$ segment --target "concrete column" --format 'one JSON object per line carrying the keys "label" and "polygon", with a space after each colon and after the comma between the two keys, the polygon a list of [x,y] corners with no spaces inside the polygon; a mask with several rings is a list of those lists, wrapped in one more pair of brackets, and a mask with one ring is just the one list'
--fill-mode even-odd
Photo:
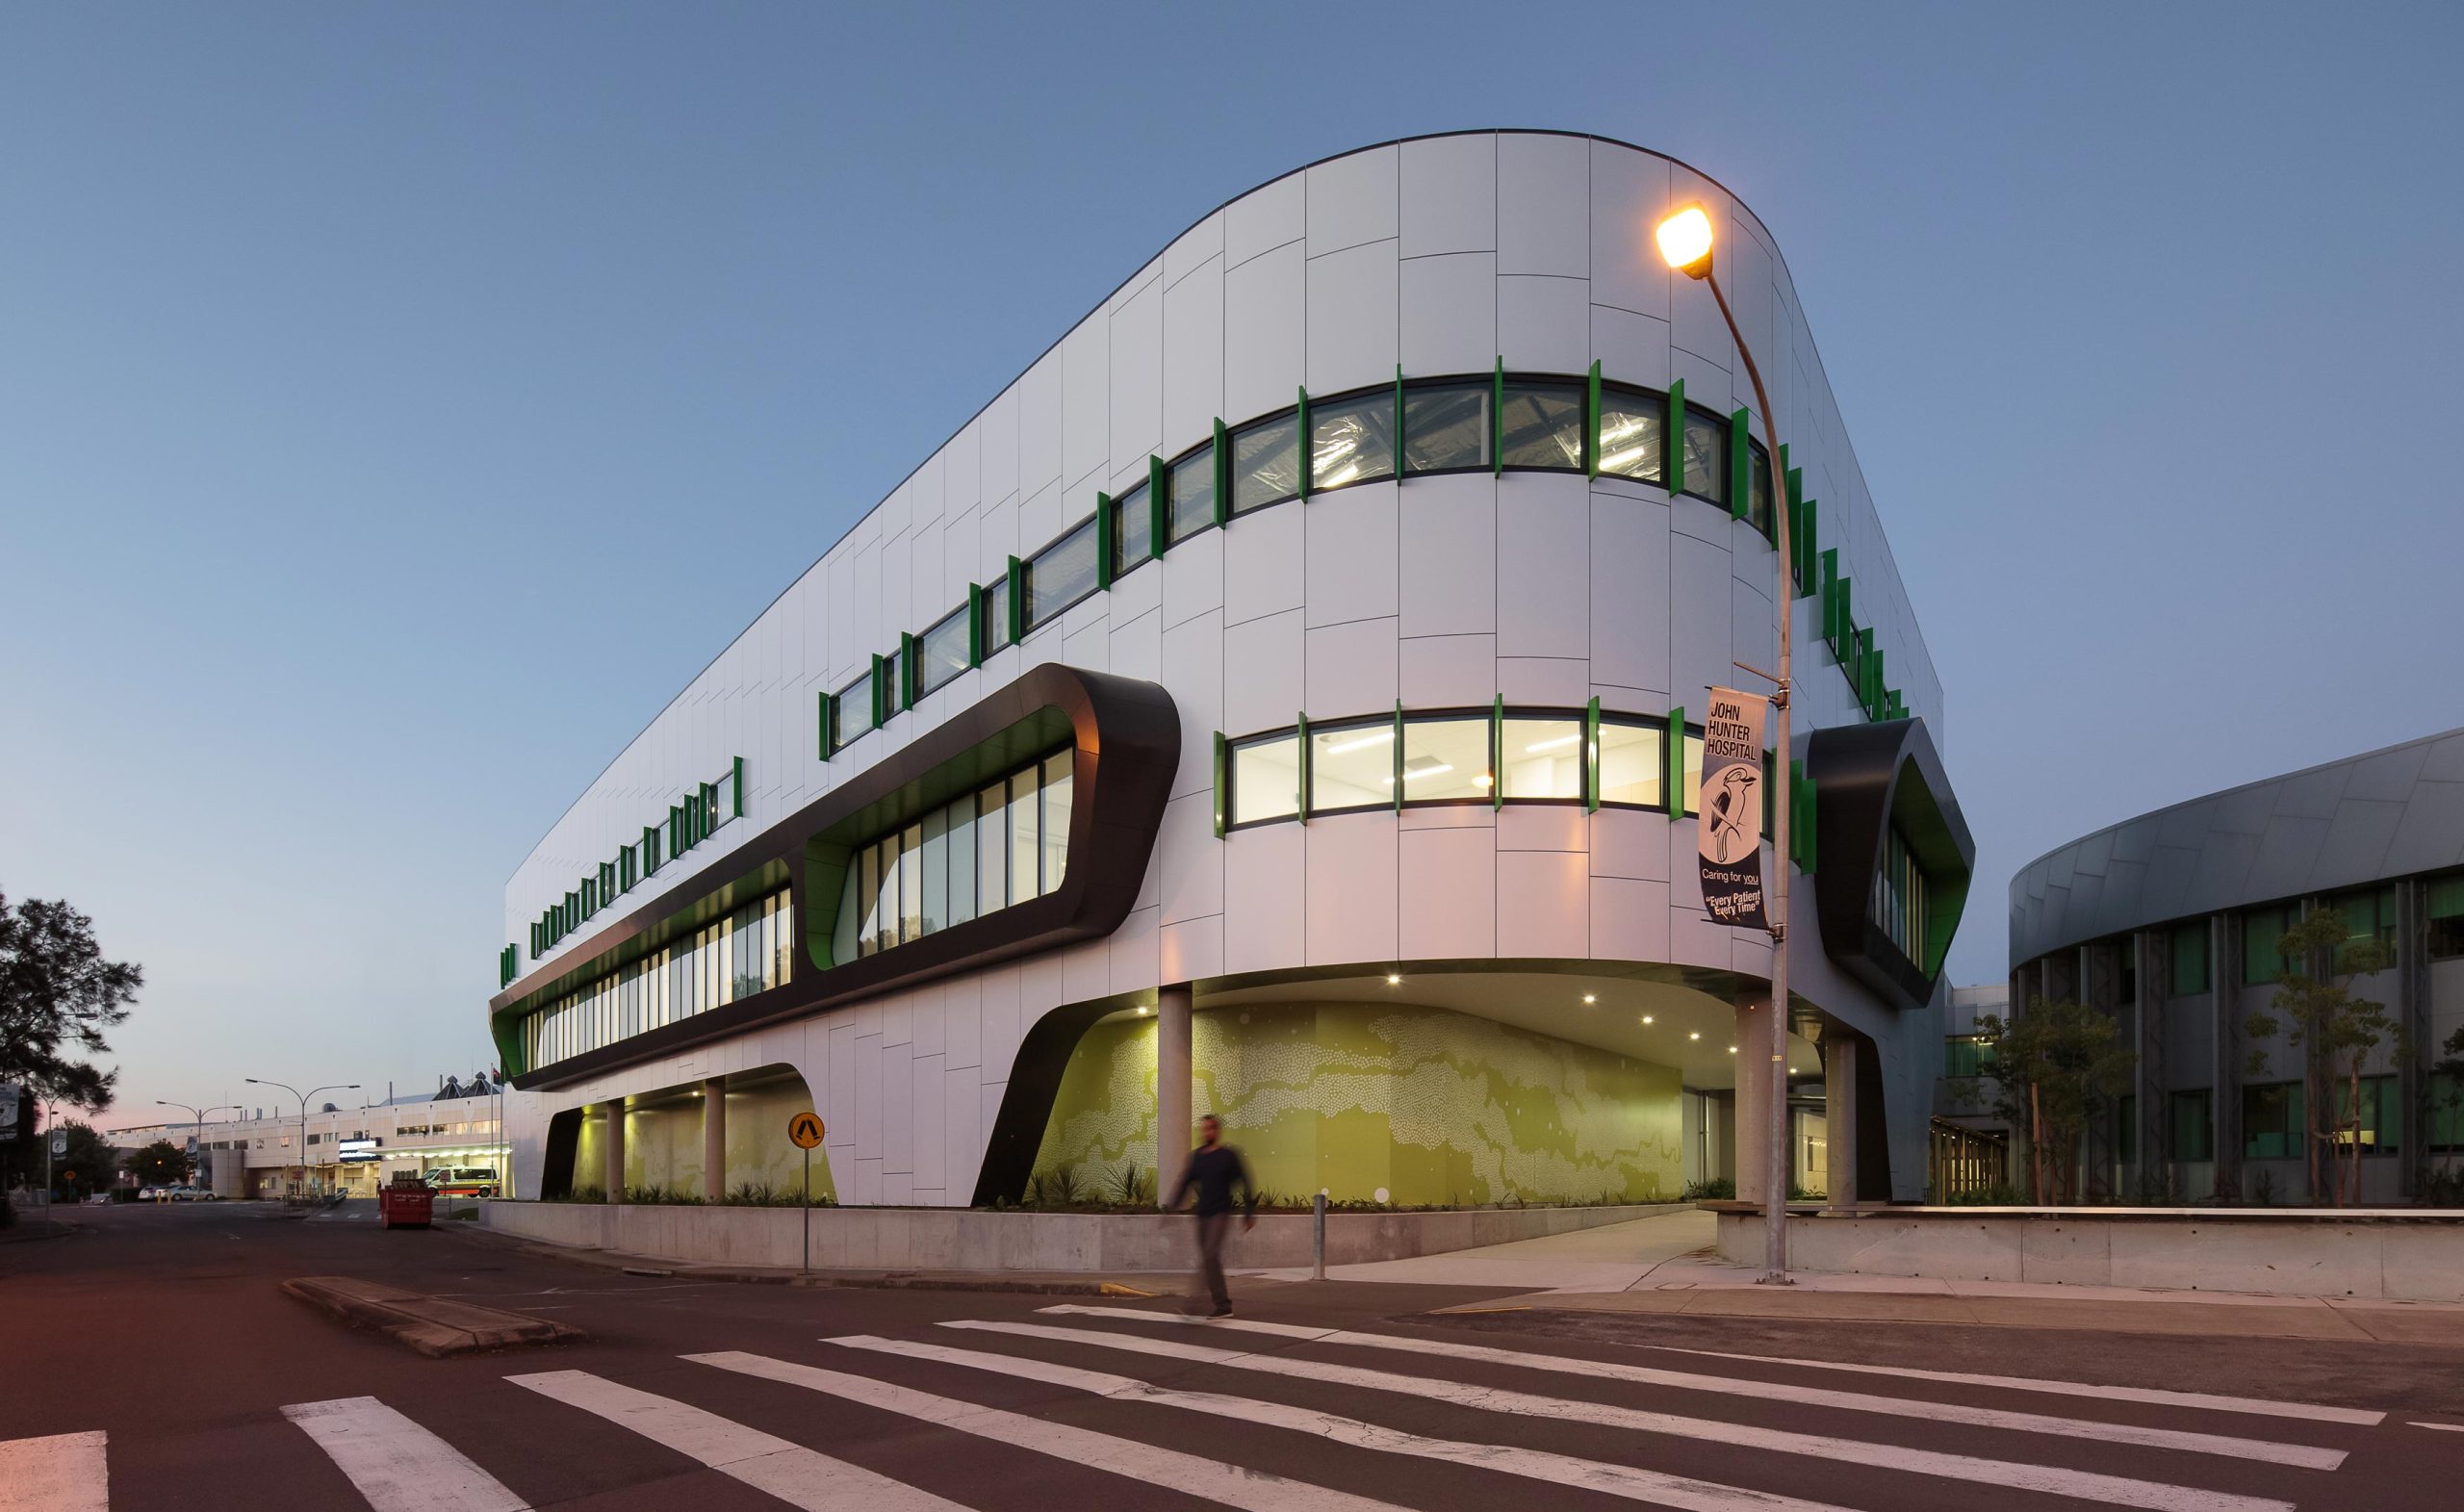
{"label": "concrete column", "polygon": [[1733,1063],[1735,1123],[1733,1141],[1737,1199],[1752,1202],[1765,1201],[1764,1183],[1770,1129],[1769,998],[1765,995],[1739,1000],[1735,1005],[1732,1040],[1736,1047]]}
{"label": "concrete column", "polygon": [[619,1203],[624,1201],[626,1158],[626,1122],[624,1102],[619,1099],[603,1105],[606,1120],[603,1188],[608,1203]]}
{"label": "concrete column", "polygon": [[1824,1057],[1828,1205],[1833,1211],[1848,1212],[1858,1204],[1858,1124],[1857,1075],[1860,1047],[1854,1035],[1829,1026],[1824,1033]]}
{"label": "concrete column", "polygon": [[2240,1009],[2240,980],[2243,963],[2240,920],[2230,911],[2212,914],[2210,977],[2215,1048],[2211,1104],[2215,1186],[2240,1195],[2242,1192],[2243,1131],[2241,1113],[2244,1045]]}
{"label": "concrete column", "polygon": [[1194,993],[1187,983],[1163,987],[1159,992],[1157,1014],[1157,1197],[1160,1205],[1170,1198],[1180,1179],[1192,1143],[1194,1122],[1193,1094],[1193,1041]]}
{"label": "concrete column", "polygon": [[2398,1200],[2410,1203],[2416,1196],[2416,1174],[2422,1165],[2429,1134],[2421,1064],[2438,1061],[2428,1013],[2426,973],[2426,901],[2421,881],[2407,880],[2398,883],[2398,925],[2394,969],[2397,980],[2395,1010],[2398,1048],[2410,1047],[2412,1054],[2399,1054],[2396,1064],[2400,1108],[2396,1176]]}
{"label": "concrete column", "polygon": [[2154,931],[2136,931],[2125,947],[2134,953],[2136,1056],[2134,1067],[2139,1177],[2143,1187],[2171,1186],[2174,1200],[2188,1200],[2193,1194],[2182,1191],[2173,1176],[2169,1113],[2170,1073],[2167,1058],[2167,1019],[2170,1006],[2169,961],[2160,947],[2161,936]]}
{"label": "concrete column", "polygon": [[703,1196],[706,1202],[722,1200],[727,1192],[727,1117],[724,1078],[706,1079],[703,1085],[702,1120],[704,1154]]}

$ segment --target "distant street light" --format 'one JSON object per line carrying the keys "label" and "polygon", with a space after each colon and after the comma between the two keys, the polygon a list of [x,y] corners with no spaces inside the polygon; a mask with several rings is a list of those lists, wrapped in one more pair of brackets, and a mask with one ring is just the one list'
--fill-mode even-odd
{"label": "distant street light", "polygon": [[[157,1105],[177,1108],[192,1113],[195,1131],[193,1137],[197,1146],[195,1154],[198,1158],[196,1164],[201,1166],[204,1148],[202,1138],[202,1121],[206,1114],[226,1111],[238,1112],[242,1110],[235,1105],[217,1105],[202,1109],[164,1099],[155,1099]],[[192,1182],[195,1174],[192,1169]]]}
{"label": "distant street light", "polygon": [[[1773,938],[1770,1017],[1771,1033],[1764,1186],[1766,1284],[1787,1284],[1784,1233],[1790,1142],[1787,1124],[1785,1054],[1789,1012],[1787,935],[1790,889],[1790,790],[1793,584],[1791,528],[1776,418],[1758,366],[1713,270],[1715,231],[1701,205],[1688,205],[1664,218],[1655,230],[1658,250],[1670,269],[1708,285],[1749,377],[1769,445],[1778,565],[1776,693],[1772,700],[1777,755],[1773,762],[1772,834],[1776,862],[1769,931]],[[1671,440],[1670,454],[1682,459],[1682,431]],[[1682,476],[1663,479],[1672,495],[1681,486]]]}
{"label": "distant street light", "polygon": [[299,1151],[303,1188],[312,1179],[306,1153],[305,1119],[309,1098],[325,1090],[340,1089],[360,1089],[360,1084],[330,1084],[315,1088],[303,1093],[286,1084],[255,1078],[244,1078],[248,1085],[262,1085],[287,1091],[299,1099],[301,1109],[299,1122]]}

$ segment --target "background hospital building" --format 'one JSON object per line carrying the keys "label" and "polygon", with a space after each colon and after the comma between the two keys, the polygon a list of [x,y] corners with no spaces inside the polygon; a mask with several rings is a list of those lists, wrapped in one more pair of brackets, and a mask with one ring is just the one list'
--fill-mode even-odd
{"label": "background hospital building", "polygon": [[[1795,574],[1797,662],[1798,867],[1789,1085],[1797,1181],[1875,1198],[1918,1196],[1940,1052],[1941,962],[1966,896],[1972,847],[1940,763],[1944,699],[1788,274],[1770,233],[1716,182],[1661,155],[1581,134],[1474,133],[1393,141],[1310,165],[1226,202],[1160,250],[1121,248],[1126,280],[999,394],[946,397],[957,429],[654,715],[550,829],[509,881],[493,1031],[514,1087],[508,1130],[519,1194],[793,1188],[800,1167],[784,1125],[808,1105],[828,1125],[813,1182],[844,1203],[962,1205],[1015,1201],[1040,1174],[1111,1184],[1183,1147],[1194,1114],[1219,1113],[1269,1192],[1404,1204],[1664,1197],[1727,1175],[1754,1193],[1761,1118],[1736,1085],[1742,1046],[1765,1044],[1770,940],[1705,918],[1686,815],[1706,690],[1772,664],[1778,575]],[[1655,221],[1694,201],[1714,220],[1722,276],[1773,386],[1787,453],[1776,457],[1707,288],[1667,270],[1651,245]],[[1778,510],[1796,511],[1793,562],[1772,545]]]}

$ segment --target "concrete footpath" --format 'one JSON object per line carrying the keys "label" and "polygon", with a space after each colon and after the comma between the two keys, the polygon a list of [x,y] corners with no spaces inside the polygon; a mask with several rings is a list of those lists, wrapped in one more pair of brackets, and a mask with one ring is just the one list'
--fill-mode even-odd
{"label": "concrete footpath", "polygon": [[[1328,1280],[1516,1289],[1516,1293],[1451,1311],[1530,1310],[1963,1324],[2195,1336],[2371,1341],[2464,1347],[2464,1304],[2372,1301],[2233,1293],[1962,1281],[1798,1271],[1787,1288],[1760,1285],[1758,1269],[1723,1263],[1715,1254],[1713,1214],[1684,1211],[1575,1233],[1409,1260],[1329,1268]],[[1305,1280],[1309,1272],[1276,1269],[1258,1273],[1279,1280]]]}

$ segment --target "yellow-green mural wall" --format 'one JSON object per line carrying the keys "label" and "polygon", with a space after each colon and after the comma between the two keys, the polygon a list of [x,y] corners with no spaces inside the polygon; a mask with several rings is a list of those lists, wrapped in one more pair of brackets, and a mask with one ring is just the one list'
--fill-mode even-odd
{"label": "yellow-green mural wall", "polygon": [[[800,1076],[757,1073],[727,1089],[727,1192],[751,1186],[791,1199],[803,1187],[806,1160],[785,1135],[790,1118],[814,1105]],[[700,1101],[682,1100],[631,1109],[626,1123],[626,1186],[633,1190],[656,1188],[706,1197],[713,1195],[706,1183]],[[605,1120],[600,1108],[585,1110],[578,1132],[573,1189],[595,1192],[603,1187]],[[810,1160],[812,1194],[834,1202],[834,1184],[825,1150],[815,1149]]]}
{"label": "yellow-green mural wall", "polygon": [[[1331,1199],[1413,1205],[1675,1199],[1682,1186],[1679,1075],[1674,1069],[1463,1014],[1421,1008],[1339,1004],[1199,1012],[1194,1020],[1194,1115],[1218,1114],[1265,1192],[1301,1198],[1324,1187]],[[1067,1066],[1035,1165],[1039,1177],[1068,1169],[1082,1185],[1105,1186],[1123,1166],[1154,1167],[1155,1020],[1142,1017],[1098,1024],[1081,1042]]]}

